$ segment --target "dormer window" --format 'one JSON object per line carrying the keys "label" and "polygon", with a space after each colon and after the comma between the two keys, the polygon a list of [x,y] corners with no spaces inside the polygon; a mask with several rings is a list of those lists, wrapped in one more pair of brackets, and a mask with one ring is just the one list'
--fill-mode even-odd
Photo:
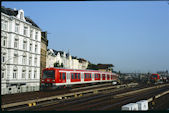
{"label": "dormer window", "polygon": [[23,20],[23,12],[20,12],[20,19]]}

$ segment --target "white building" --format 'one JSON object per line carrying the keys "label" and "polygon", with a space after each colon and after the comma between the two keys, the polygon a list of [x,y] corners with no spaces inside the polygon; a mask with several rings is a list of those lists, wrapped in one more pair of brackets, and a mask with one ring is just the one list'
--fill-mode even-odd
{"label": "white building", "polygon": [[54,67],[54,63],[59,63],[57,64],[62,65],[63,63],[63,68],[74,69],[87,69],[88,65],[88,61],[85,60],[80,58],[79,59],[75,57],[74,57],[67,53],[67,55],[65,52],[61,51],[57,51],[52,49],[48,49],[47,53],[46,66],[47,67]]}
{"label": "white building", "polygon": [[24,11],[22,10],[13,10],[9,8],[1,7],[1,95],[6,94],[21,92],[32,91],[39,90],[40,78],[40,59],[41,39],[41,29],[29,18],[24,16]]}

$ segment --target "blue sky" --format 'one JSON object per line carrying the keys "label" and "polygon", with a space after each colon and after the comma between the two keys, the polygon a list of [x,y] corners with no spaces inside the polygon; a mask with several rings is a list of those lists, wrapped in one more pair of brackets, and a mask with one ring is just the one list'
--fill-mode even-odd
{"label": "blue sky", "polygon": [[68,52],[69,49],[71,55],[84,58],[95,64],[100,63],[106,63],[115,65],[114,70],[124,72],[155,72],[161,70],[169,70],[169,6],[167,1],[147,1],[145,2],[141,1],[137,2],[131,1],[127,2],[121,1],[114,1],[116,2],[108,1],[102,1],[70,2],[59,2],[2,2],[2,6],[9,8],[23,9],[25,12],[25,16],[29,16],[43,31],[48,31],[48,37],[49,43],[48,47],[57,50],[62,50]]}

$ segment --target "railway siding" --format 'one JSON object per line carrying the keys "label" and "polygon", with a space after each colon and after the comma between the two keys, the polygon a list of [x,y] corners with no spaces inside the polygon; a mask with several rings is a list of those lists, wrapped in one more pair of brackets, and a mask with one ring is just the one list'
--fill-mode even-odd
{"label": "railway siding", "polygon": [[153,101],[153,100],[158,98],[169,93],[169,90],[164,92],[160,94],[159,94],[154,97],[152,97],[148,99],[147,98],[148,102],[149,102]]}
{"label": "railway siding", "polygon": [[145,91],[151,89],[158,88],[166,86],[169,86],[169,84],[162,84],[164,85],[155,86],[142,89],[136,90],[137,91],[132,91],[121,94],[115,95],[114,98],[116,98],[123,97],[123,96],[135,93]]}

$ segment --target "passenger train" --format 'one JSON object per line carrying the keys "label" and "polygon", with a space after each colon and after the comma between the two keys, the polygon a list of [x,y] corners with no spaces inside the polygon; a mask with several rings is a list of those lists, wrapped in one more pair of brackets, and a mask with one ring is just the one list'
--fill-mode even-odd
{"label": "passenger train", "polygon": [[104,72],[96,70],[86,70],[72,69],[54,68],[46,68],[42,71],[41,88],[51,87],[55,87],[54,88],[65,86],[63,87],[70,87],[71,85],[80,84],[91,83],[106,82],[110,82],[117,81],[118,75],[116,73],[108,72]]}

